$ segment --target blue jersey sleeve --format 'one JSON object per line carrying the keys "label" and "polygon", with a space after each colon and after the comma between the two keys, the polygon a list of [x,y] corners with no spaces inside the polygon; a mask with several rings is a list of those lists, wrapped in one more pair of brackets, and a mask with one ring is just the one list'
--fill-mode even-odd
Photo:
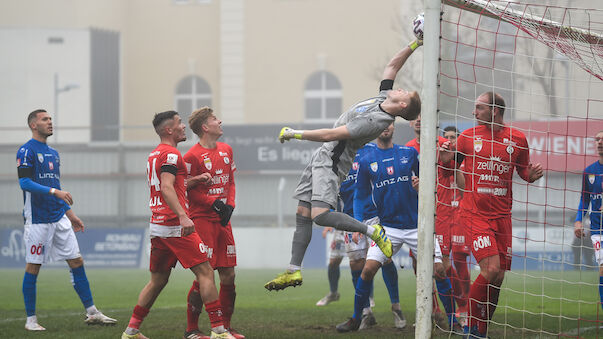
{"label": "blue jersey sleeve", "polygon": [[590,193],[588,187],[588,181],[586,172],[583,172],[581,190],[577,216],[576,217],[576,221],[582,221],[583,217],[583,214],[588,210],[590,203]]}
{"label": "blue jersey sleeve", "polygon": [[360,221],[364,220],[363,219],[364,213],[364,208],[367,200],[370,199],[371,192],[371,188],[370,175],[368,171],[368,163],[363,158],[359,162],[359,167],[357,176],[356,181],[356,189],[354,195],[354,218]]}
{"label": "blue jersey sleeve", "polygon": [[20,186],[22,190],[40,194],[48,194],[51,189],[50,187],[39,184],[34,181],[29,177],[22,177],[24,178],[19,178],[19,180]]}

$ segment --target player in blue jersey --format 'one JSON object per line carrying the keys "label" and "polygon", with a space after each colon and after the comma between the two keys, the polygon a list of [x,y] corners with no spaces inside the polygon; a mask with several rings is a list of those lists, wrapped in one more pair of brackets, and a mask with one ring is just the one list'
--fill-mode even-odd
{"label": "player in blue jersey", "polygon": [[32,133],[32,139],[20,147],[17,153],[17,167],[20,186],[23,191],[24,203],[23,215],[24,219],[24,240],[26,248],[26,266],[22,286],[27,317],[25,330],[38,331],[46,329],[38,324],[35,310],[36,302],[36,283],[41,264],[65,259],[70,269],[72,283],[86,310],[87,316],[84,322],[88,324],[114,325],[117,321],[106,316],[95,307],[84,268],[84,264],[74,232],[84,231],[84,225],[69,206],[73,204],[73,198],[69,192],[61,189],[60,181],[60,160],[58,152],[47,144],[47,138],[53,134],[52,118],[45,110],[39,109],[29,113],[27,121]]}
{"label": "player in blue jersey", "polygon": [[603,308],[603,252],[600,245],[603,241],[602,199],[603,191],[603,131],[599,131],[595,137],[596,147],[599,159],[584,170],[582,180],[582,186],[578,211],[574,227],[575,236],[579,238],[585,236],[584,228],[582,223],[583,215],[590,210],[590,228],[591,238],[595,252],[596,260],[599,266],[599,287],[600,301]]}
{"label": "player in blue jersey", "polygon": [[[376,207],[379,219],[391,241],[394,254],[398,252],[405,242],[417,254],[418,235],[417,230],[418,202],[418,195],[413,183],[417,183],[416,177],[418,173],[418,152],[413,148],[390,143],[386,145],[378,144],[374,151],[364,154],[360,160],[356,183],[355,214],[362,215],[363,202],[372,199]],[[367,305],[370,288],[375,274],[388,259],[377,247],[371,246],[368,251],[366,262],[356,286],[356,291],[353,316],[347,321],[338,325],[336,329],[340,332],[356,331],[360,328],[362,310]],[[441,263],[441,254],[436,248],[436,261],[439,271],[443,270]]]}

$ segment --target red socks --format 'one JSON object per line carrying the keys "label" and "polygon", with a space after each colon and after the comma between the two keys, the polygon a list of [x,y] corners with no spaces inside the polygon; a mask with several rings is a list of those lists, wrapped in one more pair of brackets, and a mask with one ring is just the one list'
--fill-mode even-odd
{"label": "red socks", "polygon": [[207,314],[208,313],[210,324],[211,324],[211,328],[219,327],[224,325],[222,316],[222,312],[220,303],[219,299],[209,303],[205,304]]}
{"label": "red socks", "polygon": [[230,328],[230,322],[232,315],[234,311],[235,300],[236,298],[235,285],[226,285],[220,284],[219,301],[222,307],[222,316],[224,325],[227,329]]}
{"label": "red socks", "polygon": [[136,305],[133,311],[133,313],[129,322],[128,327],[132,328],[139,329],[140,326],[145,317],[147,316],[150,310],[141,306],[137,305]]}
{"label": "red socks", "polygon": [[500,287],[490,285],[481,273],[472,284],[469,297],[470,297],[470,327],[477,326],[480,333],[484,334],[487,333],[487,328],[488,320],[492,318],[497,305],[500,292]]}
{"label": "red socks", "polygon": [[453,295],[457,305],[461,308],[466,306],[466,299],[463,293],[462,284],[457,273],[457,272],[453,266],[450,266],[446,273],[450,279],[452,284]]}
{"label": "red socks", "polygon": [[200,295],[199,288],[199,284],[197,280],[194,280],[187,297],[187,327],[186,331],[190,332],[194,330],[198,330],[198,321],[203,305],[203,301]]}

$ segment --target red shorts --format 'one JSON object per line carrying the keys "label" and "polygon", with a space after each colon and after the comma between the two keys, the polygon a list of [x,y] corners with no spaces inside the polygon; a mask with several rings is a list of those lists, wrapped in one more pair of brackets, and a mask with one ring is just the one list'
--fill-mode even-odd
{"label": "red shorts", "polygon": [[193,233],[185,237],[171,237],[165,238],[155,237],[151,239],[150,272],[163,272],[171,270],[175,265],[178,260],[184,268],[190,268],[202,263],[208,261],[204,245],[197,233]]}
{"label": "red shorts", "polygon": [[490,218],[463,211],[462,219],[466,226],[467,231],[471,233],[471,244],[472,252],[478,263],[483,259],[492,256],[498,255],[500,259],[500,268],[506,270],[510,270],[512,258],[512,224],[510,215],[494,218]]}
{"label": "red shorts", "polygon": [[435,228],[436,238],[440,246],[441,251],[443,256],[449,256],[451,248],[451,229],[453,225],[454,219],[454,215],[447,215],[440,217],[436,217],[435,222]]}
{"label": "red shorts", "polygon": [[219,221],[210,221],[204,218],[197,218],[193,219],[196,231],[200,236],[207,248],[207,256],[211,265],[215,269],[221,267],[232,267],[236,266],[236,249],[233,235],[231,225],[229,222],[227,226],[222,226]]}
{"label": "red shorts", "polygon": [[471,255],[471,235],[468,231],[468,225],[461,221],[460,213],[455,213],[453,224],[451,230],[451,234],[452,252],[457,253],[462,253],[467,255]]}

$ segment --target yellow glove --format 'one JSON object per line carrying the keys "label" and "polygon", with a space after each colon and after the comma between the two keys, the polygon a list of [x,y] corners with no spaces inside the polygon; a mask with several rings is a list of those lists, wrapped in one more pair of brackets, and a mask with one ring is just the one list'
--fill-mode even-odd
{"label": "yellow glove", "polygon": [[283,127],[280,132],[278,138],[281,143],[285,143],[283,142],[294,138],[299,140],[303,139],[302,138],[303,131],[299,130],[295,130],[289,127]]}

